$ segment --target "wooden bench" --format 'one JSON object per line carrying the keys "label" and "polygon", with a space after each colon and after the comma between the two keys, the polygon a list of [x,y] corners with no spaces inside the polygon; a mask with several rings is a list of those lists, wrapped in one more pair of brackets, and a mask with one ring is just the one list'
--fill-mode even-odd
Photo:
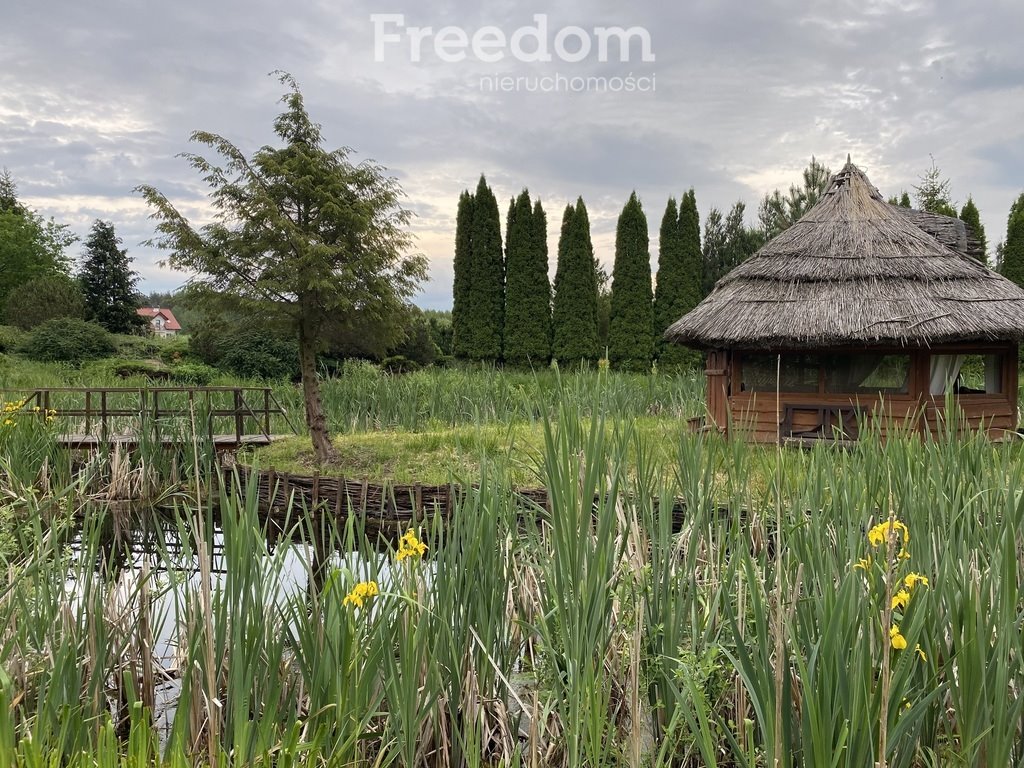
{"label": "wooden bench", "polygon": [[[780,424],[780,435],[784,440],[795,438],[802,440],[834,440],[838,438],[856,439],[858,432],[858,420],[861,414],[860,408],[852,404],[834,404],[816,402],[812,403],[783,403],[783,418]],[[813,413],[816,426],[809,429],[794,430],[794,420],[797,413]]]}

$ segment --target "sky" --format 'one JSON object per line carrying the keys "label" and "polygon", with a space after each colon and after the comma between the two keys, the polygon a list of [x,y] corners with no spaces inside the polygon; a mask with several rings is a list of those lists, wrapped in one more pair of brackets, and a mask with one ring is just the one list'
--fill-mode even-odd
{"label": "sky", "polygon": [[1008,209],[1024,188],[1024,1],[992,0],[969,3],[916,0],[620,2],[570,0],[548,4],[467,0],[297,1],[290,4],[262,0],[94,1],[6,3],[0,35],[0,163],[15,177],[22,201],[85,237],[95,218],[112,221],[134,259],[142,291],[175,290],[191,277],[160,265],[167,255],[142,244],[154,233],[147,206],[132,189],[143,182],[157,187],[197,224],[210,219],[206,187],[179,153],[203,149],[188,141],[195,129],[219,133],[248,153],[274,140],[272,125],[284,88],[269,72],[285,69],[297,80],[329,147],[350,146],[355,160],[374,159],[399,180],[414,218],[415,249],[429,258],[429,276],[414,301],[424,308],[450,309],[457,195],[485,173],[504,211],[510,197],[526,187],[547,209],[553,270],[561,212],[580,195],[588,203],[596,254],[611,270],[616,217],[634,189],[644,205],[651,231],[652,262],[656,263],[658,227],[667,199],[694,187],[702,222],[709,209],[744,201],[752,224],[762,195],[797,181],[812,155],[837,171],[849,154],[886,196],[912,189],[935,159],[958,205],[973,195],[992,247],[1004,236]]}

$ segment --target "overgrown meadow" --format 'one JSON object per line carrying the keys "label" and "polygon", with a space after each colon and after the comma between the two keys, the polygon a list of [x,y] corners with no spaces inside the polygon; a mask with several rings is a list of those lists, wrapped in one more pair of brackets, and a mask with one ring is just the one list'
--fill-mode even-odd
{"label": "overgrown meadow", "polygon": [[[509,766],[1004,766],[1024,763],[1021,558],[1022,476],[1019,446],[959,434],[954,424],[940,441],[863,439],[851,451],[757,448],[681,428],[703,399],[697,377],[439,371],[394,378],[355,368],[324,387],[332,429],[340,434],[392,430],[395,434],[525,424],[539,436],[526,452],[489,452],[450,476],[464,491],[449,519],[429,514],[393,542],[369,538],[357,513],[337,519],[293,507],[287,537],[264,531],[256,496],[236,496],[209,480],[213,462],[196,439],[187,457],[159,458],[152,447],[128,456],[62,457],[52,445],[55,424],[20,416],[0,432],[0,503],[7,533],[0,607],[0,759],[5,765],[138,766],[154,765]],[[114,479],[145,477],[163,513],[131,511],[109,491]],[[549,505],[530,505],[510,492],[524,465],[549,492]],[[335,551],[312,579],[315,551]],[[119,546],[147,529],[145,549]],[[686,500],[685,514],[671,516],[674,499]],[[651,418],[678,427],[652,430]]]}

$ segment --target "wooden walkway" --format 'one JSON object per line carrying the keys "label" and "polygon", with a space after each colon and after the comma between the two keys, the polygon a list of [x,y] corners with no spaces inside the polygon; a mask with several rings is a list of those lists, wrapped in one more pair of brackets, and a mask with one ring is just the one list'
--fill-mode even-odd
{"label": "wooden walkway", "polygon": [[295,427],[269,387],[94,387],[90,388],[54,387],[19,390],[0,389],[0,401],[19,404],[13,415],[37,417],[48,422],[59,421],[58,444],[69,449],[94,450],[104,446],[130,448],[145,444],[169,447],[189,444],[195,440],[211,443],[217,451],[234,450],[241,447],[266,445],[283,436],[274,434],[274,421],[285,424],[293,434]]}

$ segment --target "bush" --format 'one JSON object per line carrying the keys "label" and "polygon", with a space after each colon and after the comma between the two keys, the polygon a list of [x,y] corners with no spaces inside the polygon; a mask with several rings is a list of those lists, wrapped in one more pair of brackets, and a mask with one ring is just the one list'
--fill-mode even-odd
{"label": "bush", "polygon": [[159,356],[162,361],[169,365],[176,365],[182,363],[190,357],[190,344],[188,338],[175,337],[159,345]]}
{"label": "bush", "polygon": [[99,325],[75,318],[57,318],[45,322],[33,330],[19,347],[20,351],[31,359],[42,361],[54,361],[78,364],[86,360],[104,357],[113,353],[115,348],[111,335]]}
{"label": "bush", "polygon": [[421,367],[420,364],[401,355],[394,355],[381,361],[380,365],[383,370],[391,374],[396,374],[409,373],[417,370]]}
{"label": "bush", "polygon": [[26,335],[24,331],[14,326],[0,325],[0,352],[13,352],[17,350],[24,341]]}
{"label": "bush", "polygon": [[281,379],[290,379],[298,376],[298,351],[296,342],[279,338],[265,331],[251,329],[235,333],[222,340],[223,353],[217,363],[218,367],[244,378]]}
{"label": "bush", "polygon": [[136,336],[124,334],[118,334],[112,338],[116,346],[116,353],[119,357],[126,358],[143,359],[156,357],[160,354],[162,343],[151,336]]}
{"label": "bush", "polygon": [[205,386],[210,384],[218,374],[216,369],[201,363],[186,363],[174,366],[170,369],[170,377],[174,382],[185,385],[198,386]]}
{"label": "bush", "polygon": [[49,320],[64,317],[84,319],[85,313],[85,302],[78,283],[70,278],[62,275],[49,275],[31,280],[12,291],[7,300],[4,313],[7,322],[24,330],[30,330]]}

